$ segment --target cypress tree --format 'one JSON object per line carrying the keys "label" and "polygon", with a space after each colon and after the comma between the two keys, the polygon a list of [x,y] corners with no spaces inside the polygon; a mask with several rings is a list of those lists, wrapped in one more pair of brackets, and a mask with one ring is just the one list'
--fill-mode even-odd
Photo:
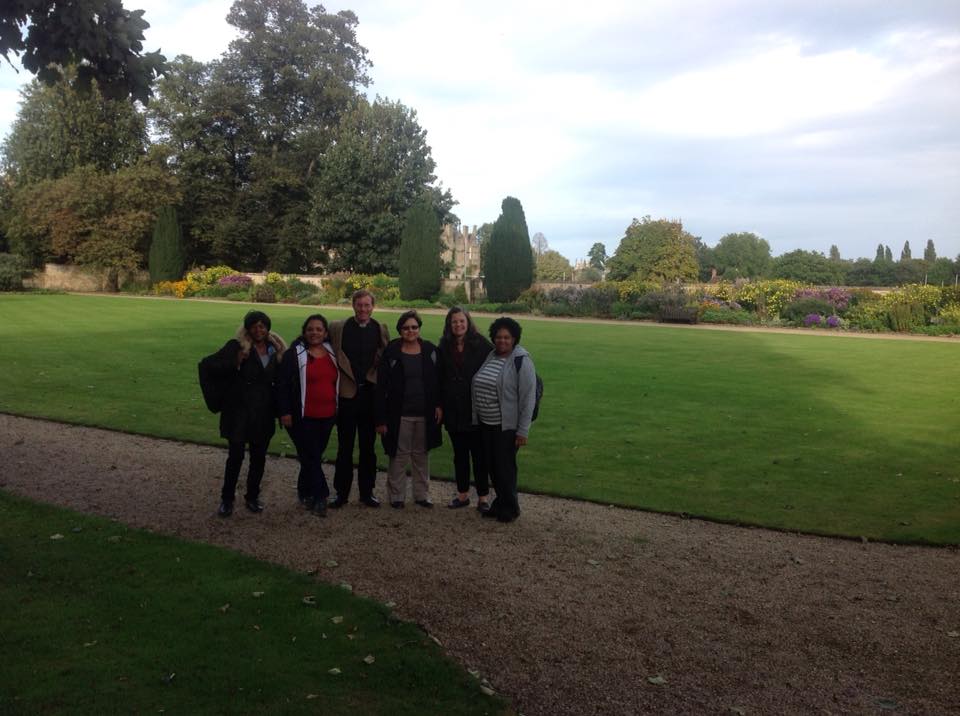
{"label": "cypress tree", "polygon": [[883,262],[885,259],[885,255],[884,248],[883,244],[879,244],[876,253],[875,262]]}
{"label": "cypress tree", "polygon": [[402,233],[399,254],[399,289],[401,298],[405,300],[427,299],[439,292],[441,281],[441,263],[440,259],[441,243],[441,229],[439,220],[435,212],[428,203],[422,201],[415,204],[406,212],[404,229]]}
{"label": "cypress tree", "polygon": [[893,260],[893,256],[891,248],[887,245],[883,248],[885,252],[884,257],[886,261],[891,261]]}
{"label": "cypress tree", "polygon": [[908,239],[905,243],[900,256],[900,261],[907,261],[911,260],[912,256],[911,248]]}
{"label": "cypress tree", "polygon": [[176,209],[172,206],[164,206],[159,210],[149,251],[148,264],[151,282],[156,283],[160,281],[177,281],[183,276],[186,261],[182,233],[177,217]]}
{"label": "cypress tree", "polygon": [[926,245],[924,252],[924,260],[931,264],[936,260],[937,256],[933,240],[929,239]]}
{"label": "cypress tree", "polygon": [[532,284],[534,275],[534,263],[527,224],[521,202],[515,198],[507,196],[502,203],[502,211],[494,225],[485,258],[485,285],[488,299],[493,302],[509,302],[514,300]]}

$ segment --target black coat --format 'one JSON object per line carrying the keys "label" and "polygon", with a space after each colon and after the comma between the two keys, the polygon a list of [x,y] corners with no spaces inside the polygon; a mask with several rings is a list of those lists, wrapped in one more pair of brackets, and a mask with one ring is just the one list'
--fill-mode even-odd
{"label": "black coat", "polygon": [[[385,452],[392,457],[396,455],[399,430],[402,414],[405,378],[401,356],[402,339],[395,339],[388,344],[380,361],[374,403],[375,425],[387,425],[387,433],[381,436]],[[439,360],[437,347],[428,341],[421,340],[421,364],[423,372],[426,451],[442,445],[441,428],[436,422],[435,411],[440,405],[440,399],[437,364]]]}
{"label": "black coat", "polygon": [[440,347],[439,375],[443,412],[443,424],[449,432],[466,432],[477,428],[472,423],[472,379],[483,363],[485,359],[493,349],[493,345],[479,333],[465,336],[463,360],[462,366],[458,367],[454,358],[455,346],[441,338]]}
{"label": "black coat", "polygon": [[239,340],[231,339],[218,352],[216,369],[222,377],[230,380],[220,415],[220,436],[231,442],[268,442],[275,432],[277,413],[275,394],[275,380],[278,368],[279,354],[273,351],[265,368],[262,364],[257,352],[253,349],[238,369],[236,359],[242,349]]}

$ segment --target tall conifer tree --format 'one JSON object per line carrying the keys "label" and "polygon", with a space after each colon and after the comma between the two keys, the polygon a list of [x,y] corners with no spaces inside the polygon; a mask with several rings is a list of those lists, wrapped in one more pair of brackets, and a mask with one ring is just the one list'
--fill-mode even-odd
{"label": "tall conifer tree", "polygon": [[534,263],[529,234],[522,205],[518,199],[507,196],[502,203],[502,212],[494,224],[484,263],[485,271],[485,284],[488,300],[495,302],[509,302],[514,300],[532,284],[534,275]]}
{"label": "tall conifer tree", "polygon": [[176,209],[170,205],[160,208],[154,230],[148,258],[148,263],[151,282],[156,283],[160,281],[177,281],[183,276],[185,265],[185,250],[181,228],[178,221]]}
{"label": "tall conifer tree", "polygon": [[420,201],[412,206],[406,213],[399,253],[399,288],[401,298],[405,300],[427,299],[439,292],[441,281],[440,241],[441,229],[439,219],[430,204],[424,201]]}

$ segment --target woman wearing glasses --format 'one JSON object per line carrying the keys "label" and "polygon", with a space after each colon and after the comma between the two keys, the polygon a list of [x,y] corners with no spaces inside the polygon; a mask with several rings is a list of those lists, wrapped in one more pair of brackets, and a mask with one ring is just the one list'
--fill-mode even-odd
{"label": "woman wearing glasses", "polygon": [[440,425],[442,421],[437,369],[438,353],[436,346],[420,337],[422,321],[417,311],[407,311],[401,315],[396,325],[401,337],[390,342],[385,349],[379,367],[375,398],[375,414],[376,430],[381,436],[384,448],[390,459],[388,470],[388,490],[390,503],[393,508],[404,508],[406,493],[406,470],[408,463],[412,467],[414,500],[417,505],[428,508],[434,506],[429,497],[429,468],[428,451],[440,445],[442,441]]}

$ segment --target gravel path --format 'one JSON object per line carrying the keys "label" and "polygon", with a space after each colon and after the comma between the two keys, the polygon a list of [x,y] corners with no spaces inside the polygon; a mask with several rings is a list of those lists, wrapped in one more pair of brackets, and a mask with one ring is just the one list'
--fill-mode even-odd
{"label": "gravel path", "polygon": [[269,457],[263,497],[268,510],[257,516],[240,509],[228,521],[215,517],[225,450],[0,415],[0,488],[38,500],[118,519],[135,526],[228,547],[302,571],[316,570],[318,579],[352,584],[356,593],[397,604],[397,615],[421,624],[465,667],[478,670],[525,715],[671,713],[765,714],[836,713],[956,714],[960,707],[960,551],[855,542],[741,528],[539,496],[521,495],[523,517],[508,526],[481,519],[475,510],[444,510],[452,486],[434,482],[435,509],[372,510],[353,503],[322,521],[304,513],[295,501],[296,462]]}

